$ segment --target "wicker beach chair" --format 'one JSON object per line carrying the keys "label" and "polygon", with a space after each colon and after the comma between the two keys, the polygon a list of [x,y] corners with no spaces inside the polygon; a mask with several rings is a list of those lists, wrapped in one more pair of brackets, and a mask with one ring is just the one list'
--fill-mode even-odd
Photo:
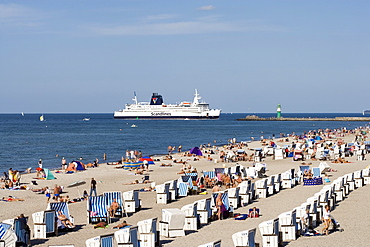
{"label": "wicker beach chair", "polygon": [[188,195],[189,185],[188,183],[180,182],[178,184],[179,197],[184,197]]}
{"label": "wicker beach chair", "polygon": [[70,215],[69,210],[68,204],[65,202],[55,202],[51,203],[48,203],[47,210],[55,210],[57,225],[58,228],[61,229],[66,228],[58,218],[58,212],[62,212],[69,220],[73,225],[74,223],[74,217]]}
{"label": "wicker beach chair", "polygon": [[256,228],[252,228],[254,229],[250,229],[238,232],[233,234],[232,237],[233,242],[235,247],[255,247],[255,240]]}
{"label": "wicker beach chair", "polygon": [[121,229],[115,232],[114,235],[115,240],[118,246],[126,246],[137,247],[142,246],[139,244],[138,235],[138,227],[136,226],[131,226],[123,229]]}
{"label": "wicker beach chair", "polygon": [[85,243],[86,245],[86,247],[111,247],[115,246],[114,243],[114,235],[112,234],[107,234],[109,235],[104,235],[95,237],[93,238],[87,239]]}
{"label": "wicker beach chair", "polygon": [[4,223],[0,223],[0,241],[5,244],[2,246],[15,246],[16,244],[17,238],[16,234],[13,229],[12,231],[12,226],[9,224]]}
{"label": "wicker beach chair", "polygon": [[88,223],[97,223],[103,220],[109,223],[110,221],[109,213],[107,208],[106,197],[102,196],[92,196],[88,198],[87,203]]}
{"label": "wicker beach chair", "polygon": [[116,211],[115,216],[119,216],[122,217],[124,213],[125,214],[127,218],[127,214],[124,208],[124,205],[122,197],[122,192],[106,192],[103,194],[105,198],[106,197],[107,206],[108,210],[109,208],[115,198],[117,200],[115,201],[119,204],[119,208]]}
{"label": "wicker beach chair", "polygon": [[140,243],[140,247],[154,247],[159,246],[159,231],[157,231],[157,218],[150,218],[152,219],[148,219],[137,222],[138,230],[138,236]]}

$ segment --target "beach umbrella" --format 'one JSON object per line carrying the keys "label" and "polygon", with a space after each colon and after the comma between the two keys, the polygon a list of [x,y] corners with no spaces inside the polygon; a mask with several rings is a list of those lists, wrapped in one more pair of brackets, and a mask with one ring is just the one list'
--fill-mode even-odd
{"label": "beach umbrella", "polygon": [[[75,187],[78,188],[78,186],[86,184],[86,182],[81,180],[82,181],[77,181],[72,183],[67,186],[67,188],[71,188]],[[78,190],[79,197],[81,197],[79,189]]]}
{"label": "beach umbrella", "polygon": [[154,164],[154,160],[150,157],[149,156],[146,156],[142,157],[138,160],[142,162],[145,161],[147,161],[149,165],[150,164]]}
{"label": "beach umbrella", "polygon": [[75,182],[74,182],[68,185],[67,188],[69,188],[76,187],[87,183],[84,181],[77,181]]}

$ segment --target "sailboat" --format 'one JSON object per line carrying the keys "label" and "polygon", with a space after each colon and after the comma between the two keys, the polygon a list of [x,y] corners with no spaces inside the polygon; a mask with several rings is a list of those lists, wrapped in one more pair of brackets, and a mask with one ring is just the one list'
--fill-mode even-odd
{"label": "sailboat", "polygon": [[39,117],[40,121],[45,121],[43,114]]}
{"label": "sailboat", "polygon": [[21,115],[24,116],[24,112],[21,112]]}

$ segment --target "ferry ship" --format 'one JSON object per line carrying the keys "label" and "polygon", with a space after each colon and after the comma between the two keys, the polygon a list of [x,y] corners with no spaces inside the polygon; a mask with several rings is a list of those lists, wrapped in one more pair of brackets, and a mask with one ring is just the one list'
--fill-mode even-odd
{"label": "ferry ship", "polygon": [[210,109],[208,103],[204,102],[199,102],[201,98],[196,89],[193,102],[182,102],[179,104],[165,104],[163,101],[163,97],[157,93],[153,93],[150,102],[137,102],[136,92],[134,95],[133,104],[126,104],[125,109],[120,110],[114,112],[114,118],[121,119],[187,119],[218,119],[220,115],[221,111],[220,109]]}

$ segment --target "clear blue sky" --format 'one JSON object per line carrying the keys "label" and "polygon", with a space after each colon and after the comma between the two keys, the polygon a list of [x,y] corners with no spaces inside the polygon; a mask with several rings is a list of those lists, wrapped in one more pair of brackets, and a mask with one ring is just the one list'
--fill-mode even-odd
{"label": "clear blue sky", "polygon": [[275,112],[278,103],[282,105],[283,112],[360,112],[364,109],[370,109],[370,1],[295,1],[258,1],[240,0],[226,1],[188,0],[160,0],[80,1],[76,0],[52,1],[48,0],[16,1],[0,1],[0,113],[50,113],[99,112],[110,113],[131,102],[135,90],[140,101],[149,101],[152,91],[163,95],[165,103],[174,103],[185,100],[192,100],[195,88],[213,108],[220,108],[225,112]]}

